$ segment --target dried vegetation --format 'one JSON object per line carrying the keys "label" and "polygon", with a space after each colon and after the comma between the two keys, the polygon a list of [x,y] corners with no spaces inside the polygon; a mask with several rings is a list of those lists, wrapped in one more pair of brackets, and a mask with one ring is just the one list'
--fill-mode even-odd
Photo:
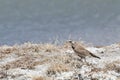
{"label": "dried vegetation", "polygon": [[[5,80],[8,75],[12,77],[16,74],[12,75],[5,72],[10,71],[11,71],[14,69],[29,70],[39,74],[35,76],[34,74],[31,78],[31,80],[67,80],[65,79],[71,80],[75,80],[76,78],[74,78],[77,74],[77,78],[77,79],[81,78],[82,79],[86,78],[86,80],[89,78],[89,79],[94,80],[99,80],[99,78],[98,77],[94,77],[93,74],[97,74],[101,72],[103,72],[107,74],[108,71],[114,71],[119,74],[120,74],[120,61],[114,60],[112,62],[108,63],[104,62],[104,60],[102,60],[95,64],[89,63],[89,60],[88,63],[84,63],[79,57],[72,53],[66,50],[72,50],[69,44],[67,42],[63,44],[65,45],[59,46],[58,46],[51,44],[38,44],[26,43],[21,45],[7,46],[1,46],[0,49],[0,71],[1,69],[0,75],[0,79],[1,79]],[[38,67],[38,70],[36,70],[37,68],[37,66],[41,66],[45,65],[46,63],[48,66],[48,67],[43,74],[41,71],[45,68],[43,66],[42,69]],[[100,64],[103,64],[101,63],[105,64],[105,67],[103,68],[96,67]],[[85,47],[89,47],[87,46],[91,44],[86,45],[83,43],[79,42],[77,43]],[[108,49],[112,48],[110,47],[102,47],[106,49],[106,51],[110,52]],[[100,55],[106,55],[107,52],[105,52]],[[64,76],[61,74],[65,73],[65,75]],[[84,67],[83,69],[83,66],[87,66],[86,68]],[[25,78],[23,77],[22,79],[25,79],[26,77]],[[73,74],[69,73],[72,72]],[[62,76],[59,78],[57,77]],[[39,72],[41,72],[41,73],[37,73]],[[23,76],[25,75],[23,74],[22,74]],[[28,75],[31,73],[27,74]],[[87,76],[88,78],[85,77]],[[12,57],[12,61],[11,59]]]}

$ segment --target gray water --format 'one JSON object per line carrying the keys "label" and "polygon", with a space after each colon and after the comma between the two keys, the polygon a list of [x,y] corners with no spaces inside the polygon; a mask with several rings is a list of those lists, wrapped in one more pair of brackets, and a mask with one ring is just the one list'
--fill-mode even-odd
{"label": "gray water", "polygon": [[86,42],[87,43],[92,43],[96,45],[106,45],[118,42],[120,42],[120,0],[0,0],[0,45],[6,45],[4,44],[11,45],[18,43],[16,44],[21,44],[28,41],[36,43],[45,42],[50,42],[55,40],[56,39],[61,40],[59,41],[64,41],[70,38],[74,40],[79,40],[79,39]]}

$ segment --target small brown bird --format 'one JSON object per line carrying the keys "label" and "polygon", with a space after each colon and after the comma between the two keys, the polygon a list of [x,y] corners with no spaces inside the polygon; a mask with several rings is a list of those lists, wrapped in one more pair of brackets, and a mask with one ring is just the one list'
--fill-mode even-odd
{"label": "small brown bird", "polygon": [[78,44],[76,43],[78,42],[74,42],[70,40],[69,43],[70,43],[72,48],[76,54],[80,57],[82,58],[80,59],[85,59],[86,56],[91,56],[96,58],[101,59],[101,58],[95,55],[87,50],[83,47]]}

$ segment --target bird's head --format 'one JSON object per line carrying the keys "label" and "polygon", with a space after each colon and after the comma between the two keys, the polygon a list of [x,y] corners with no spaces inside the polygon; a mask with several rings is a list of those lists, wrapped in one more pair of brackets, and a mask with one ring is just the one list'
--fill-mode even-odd
{"label": "bird's head", "polygon": [[70,43],[72,48],[74,49],[75,48],[75,44],[76,42],[71,40],[67,41]]}

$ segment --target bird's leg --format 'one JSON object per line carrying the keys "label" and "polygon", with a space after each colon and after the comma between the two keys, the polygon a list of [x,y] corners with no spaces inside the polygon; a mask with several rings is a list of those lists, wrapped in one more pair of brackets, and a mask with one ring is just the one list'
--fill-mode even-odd
{"label": "bird's leg", "polygon": [[87,63],[85,58],[81,57],[81,61],[83,64],[83,65]]}
{"label": "bird's leg", "polygon": [[93,65],[91,63],[90,64],[88,60],[87,62],[85,57],[84,60],[85,65],[89,66]]}
{"label": "bird's leg", "polygon": [[77,60],[83,62],[82,58],[77,58]]}
{"label": "bird's leg", "polygon": [[83,62],[85,65],[89,65],[89,64],[86,60],[86,58],[82,58]]}

